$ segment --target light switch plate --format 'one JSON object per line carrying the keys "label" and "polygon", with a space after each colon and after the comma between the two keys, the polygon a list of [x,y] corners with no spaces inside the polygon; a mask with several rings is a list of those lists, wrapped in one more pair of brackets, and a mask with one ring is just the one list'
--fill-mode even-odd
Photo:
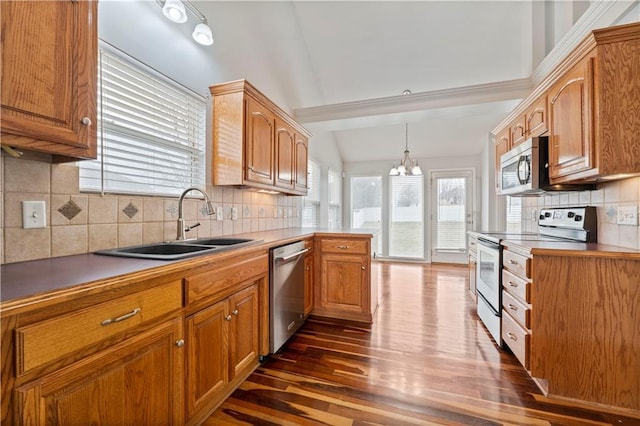
{"label": "light switch plate", "polygon": [[45,228],[46,226],[45,201],[23,201],[22,204],[23,228],[28,229]]}
{"label": "light switch plate", "polygon": [[631,205],[629,206],[618,206],[617,214],[617,224],[622,225],[629,225],[638,226],[638,205]]}
{"label": "light switch plate", "polygon": [[237,207],[232,207],[231,210],[231,219],[233,220],[237,220],[238,218],[238,211]]}
{"label": "light switch plate", "polygon": [[223,208],[221,207],[216,207],[216,221],[222,221],[223,219]]}

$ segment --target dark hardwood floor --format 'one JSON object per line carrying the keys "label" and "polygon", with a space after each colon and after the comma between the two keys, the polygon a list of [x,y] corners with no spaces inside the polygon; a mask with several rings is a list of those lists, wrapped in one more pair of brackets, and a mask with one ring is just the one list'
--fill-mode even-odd
{"label": "dark hardwood floor", "polygon": [[474,302],[465,289],[466,266],[380,263],[380,308],[372,326],[313,318],[308,321],[286,346],[257,369],[207,421],[206,425],[244,424],[265,425],[591,425],[639,425],[640,419],[550,402],[545,398],[513,355],[496,347],[476,315]]}

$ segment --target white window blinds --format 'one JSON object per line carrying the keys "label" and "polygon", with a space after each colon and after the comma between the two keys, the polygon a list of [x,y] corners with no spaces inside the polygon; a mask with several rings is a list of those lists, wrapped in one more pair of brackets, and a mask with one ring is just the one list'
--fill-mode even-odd
{"label": "white window blinds", "polygon": [[157,195],[179,195],[184,188],[203,185],[205,180],[205,168],[204,164],[206,109],[205,99],[170,80],[131,58],[125,58],[110,51],[101,49],[99,57],[98,82],[98,160],[80,162],[80,189],[87,191]]}
{"label": "white window blinds", "polygon": [[328,191],[329,207],[328,228],[339,228],[340,224],[341,183],[340,173],[329,168],[328,175]]}
{"label": "white window blinds", "polygon": [[302,227],[316,227],[320,226],[320,185],[321,173],[319,164],[309,158],[308,167],[308,184],[309,186],[307,195],[304,199],[304,204],[302,212]]}

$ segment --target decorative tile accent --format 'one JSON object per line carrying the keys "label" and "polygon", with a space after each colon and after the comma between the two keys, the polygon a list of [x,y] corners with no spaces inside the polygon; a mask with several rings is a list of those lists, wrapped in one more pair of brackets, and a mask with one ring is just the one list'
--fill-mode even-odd
{"label": "decorative tile accent", "polygon": [[59,208],[58,211],[59,212],[69,220],[71,220],[81,212],[82,210],[73,200],[69,200],[69,201]]}
{"label": "decorative tile accent", "polygon": [[170,203],[166,208],[166,212],[170,214],[172,217],[177,216],[178,212],[178,207],[176,203]]}
{"label": "decorative tile accent", "polygon": [[122,210],[131,220],[137,214],[139,210],[138,209],[134,204],[130,203]]}

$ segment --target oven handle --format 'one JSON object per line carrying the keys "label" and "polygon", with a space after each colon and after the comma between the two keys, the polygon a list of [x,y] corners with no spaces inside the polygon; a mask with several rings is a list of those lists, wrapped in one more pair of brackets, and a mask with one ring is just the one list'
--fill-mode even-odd
{"label": "oven handle", "polygon": [[[517,166],[517,176],[520,184],[523,185],[529,183],[531,175],[531,165],[528,156],[523,155],[519,158]],[[524,164],[524,170],[521,169],[521,164]],[[522,176],[521,171],[525,172],[524,173],[524,177]]]}
{"label": "oven handle", "polygon": [[301,255],[304,254],[310,250],[306,248],[302,250],[285,257],[280,257],[276,258],[276,261],[283,262],[285,262]]}

